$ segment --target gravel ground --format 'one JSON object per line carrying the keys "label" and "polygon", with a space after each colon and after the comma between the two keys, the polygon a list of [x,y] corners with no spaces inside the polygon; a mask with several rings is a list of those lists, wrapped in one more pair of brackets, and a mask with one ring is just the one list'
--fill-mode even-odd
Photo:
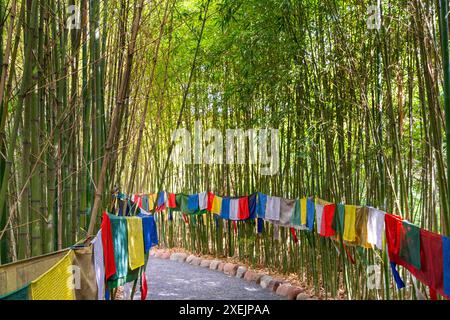
{"label": "gravel ground", "polygon": [[[148,263],[146,273],[148,288],[147,300],[279,300],[283,299],[274,293],[262,288],[254,282],[248,282],[242,279],[228,276],[221,272],[216,271],[175,261],[150,257]],[[140,299],[140,290],[137,290],[134,299]],[[129,290],[129,286],[126,286],[125,291]]]}

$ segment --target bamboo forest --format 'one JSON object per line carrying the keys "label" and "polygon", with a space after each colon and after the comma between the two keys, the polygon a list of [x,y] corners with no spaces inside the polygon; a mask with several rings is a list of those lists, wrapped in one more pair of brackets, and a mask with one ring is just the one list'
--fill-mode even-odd
{"label": "bamboo forest", "polygon": [[[288,299],[299,299],[305,290],[319,300],[447,300],[450,296],[450,161],[447,146],[450,136],[450,77],[448,0],[351,0],[0,0],[0,296],[17,291],[30,299],[119,299],[131,282],[131,298],[154,299],[150,268],[179,259],[203,267],[224,272],[246,280],[254,276],[255,296],[247,296],[256,300],[279,296],[289,277]],[[95,289],[93,295],[69,291],[52,297],[40,287],[52,276],[52,286],[59,286],[51,272],[66,263],[90,269]],[[79,250],[89,253],[90,264],[80,258]],[[266,282],[258,270],[266,270],[271,278]],[[101,257],[101,275],[97,272],[97,257]],[[166,261],[155,259],[169,252]],[[180,263],[173,268],[194,268]]]}

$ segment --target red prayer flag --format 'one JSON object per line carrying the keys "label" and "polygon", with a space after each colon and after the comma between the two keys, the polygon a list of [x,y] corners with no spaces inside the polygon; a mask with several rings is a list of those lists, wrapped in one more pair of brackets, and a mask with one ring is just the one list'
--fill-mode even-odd
{"label": "red prayer flag", "polygon": [[105,272],[106,281],[107,280],[116,273],[116,267],[114,257],[114,250],[112,238],[112,234],[111,223],[108,214],[105,212],[103,212],[101,227],[102,233],[102,241],[104,258]]}
{"label": "red prayer flag", "polygon": [[443,288],[443,265],[442,242],[442,236],[438,234],[421,229],[420,232],[420,245],[421,269],[419,270],[399,257],[400,242],[403,225],[401,218],[397,216],[386,214],[385,217],[385,221],[386,239],[388,247],[389,259],[393,262],[404,267],[408,270],[421,282],[430,287],[430,295],[433,300],[436,291],[448,300],[449,297],[445,295]]}
{"label": "red prayer flag", "polygon": [[400,216],[389,214],[385,214],[385,225],[386,239],[388,250],[389,260],[394,263],[399,264],[400,260],[398,256],[400,248],[400,239],[402,224],[402,220]]}
{"label": "red prayer flag", "polygon": [[168,207],[171,208],[176,208],[176,195],[173,193],[169,193],[168,198]]}
{"label": "red prayer flag", "polygon": [[330,237],[335,235],[335,231],[332,226],[333,219],[335,214],[336,204],[329,204],[324,206],[321,225],[321,230],[320,235],[324,236],[325,237]]}
{"label": "red prayer flag", "polygon": [[295,228],[291,227],[290,229],[291,235],[292,233],[294,243],[298,244],[296,243],[298,243],[298,239],[297,237]]}
{"label": "red prayer flag", "polygon": [[430,289],[430,300],[437,300],[437,294],[436,290],[435,290],[431,288]]}
{"label": "red prayer flag", "polygon": [[442,236],[438,234],[421,229],[420,232],[420,241],[421,269],[419,270],[412,266],[402,261],[399,264],[404,266],[422,282],[442,295],[445,296],[443,288],[443,267],[442,244]]}
{"label": "red prayer flag", "polygon": [[233,225],[234,233],[237,234],[237,224],[235,220],[232,221]]}
{"label": "red prayer flag", "polygon": [[141,300],[146,300],[148,288],[147,286],[146,275],[145,270],[142,270],[141,281]]}
{"label": "red prayer flag", "polygon": [[213,201],[214,197],[214,194],[212,192],[208,192],[207,201],[207,211],[210,212],[211,212],[212,208]]}
{"label": "red prayer flag", "polygon": [[238,219],[241,220],[248,219],[249,217],[249,209],[248,196],[243,197],[239,198],[238,213]]}

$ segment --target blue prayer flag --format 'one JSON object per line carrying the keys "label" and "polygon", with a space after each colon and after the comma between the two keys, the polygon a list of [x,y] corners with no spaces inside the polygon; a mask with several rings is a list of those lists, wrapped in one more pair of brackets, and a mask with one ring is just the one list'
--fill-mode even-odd
{"label": "blue prayer flag", "polygon": [[188,199],[187,206],[189,212],[194,213],[198,211],[199,211],[199,198],[198,194],[194,194],[192,195],[188,195]]}
{"label": "blue prayer flag", "polygon": [[450,238],[448,237],[442,236],[443,257],[443,262],[444,292],[447,296],[450,296]]}
{"label": "blue prayer flag", "polygon": [[264,220],[262,218],[258,218],[257,221],[257,230],[258,234],[262,234],[264,229]]}
{"label": "blue prayer flag", "polygon": [[151,248],[152,247],[158,245],[158,239],[156,223],[153,215],[146,215],[141,213],[137,215],[142,219],[143,230],[144,246],[144,252],[147,253]]}
{"label": "blue prayer flag", "polygon": [[310,198],[308,198],[307,201],[307,229],[308,227],[309,231],[313,231],[314,222],[315,212],[315,208],[314,201]]}
{"label": "blue prayer flag", "polygon": [[397,270],[396,269],[396,263],[394,262],[390,262],[391,269],[394,277],[394,279],[396,283],[397,287],[399,290],[405,287],[405,285],[400,276]]}
{"label": "blue prayer flag", "polygon": [[230,198],[228,197],[223,197],[222,200],[221,209],[221,213],[220,215],[222,219],[226,219],[227,220],[229,219],[230,209]]}
{"label": "blue prayer flag", "polygon": [[255,219],[256,217],[256,202],[257,204],[256,197],[256,193],[249,195],[249,219]]}
{"label": "blue prayer flag", "polygon": [[257,202],[258,216],[260,218],[265,218],[265,214],[267,199],[267,195],[266,195],[262,193],[258,192],[258,204]]}

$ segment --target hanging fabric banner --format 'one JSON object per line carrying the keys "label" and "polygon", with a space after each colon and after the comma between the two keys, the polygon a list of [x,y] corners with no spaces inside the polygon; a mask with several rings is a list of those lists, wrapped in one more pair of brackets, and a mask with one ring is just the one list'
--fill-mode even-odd
{"label": "hanging fabric banner", "polygon": [[443,257],[443,274],[444,280],[443,278],[444,286],[444,293],[448,296],[450,296],[450,238],[448,237],[442,236]]}
{"label": "hanging fabric banner", "polygon": [[297,199],[295,201],[293,213],[291,219],[290,225],[295,228],[299,228],[301,225],[301,220],[300,205],[300,201],[301,200]]}
{"label": "hanging fabric banner", "polygon": [[231,220],[238,220],[238,219],[239,199],[235,198],[231,198],[230,201],[229,218]]}
{"label": "hanging fabric banner", "polygon": [[420,246],[420,228],[414,225],[409,222],[404,220],[402,223],[403,224],[401,230],[400,237],[400,241],[399,258],[418,269],[422,268],[421,267]]}
{"label": "hanging fabric banner", "polygon": [[198,194],[191,194],[193,195],[188,195],[187,204],[187,209],[189,213],[195,213],[199,211],[199,198]]}
{"label": "hanging fabric banner", "polygon": [[75,299],[73,275],[72,262],[74,254],[71,249],[68,254],[44,274],[39,277],[35,280],[31,282],[31,300],[73,300]]}
{"label": "hanging fabric banner", "polygon": [[378,249],[383,250],[382,240],[383,238],[385,226],[385,212],[379,210],[369,206],[369,213],[367,225],[367,240],[372,246],[376,246]]}
{"label": "hanging fabric banner", "polygon": [[267,199],[265,215],[265,219],[268,220],[279,221],[280,217],[280,197],[278,197],[268,196]]}
{"label": "hanging fabric banner", "polygon": [[294,211],[296,200],[294,199],[288,199],[280,198],[280,214],[279,221],[275,222],[281,226],[288,227],[290,226],[290,224]]}
{"label": "hanging fabric banner", "polygon": [[138,217],[126,217],[127,226],[128,254],[129,266],[131,270],[136,269],[144,265],[144,247],[143,230],[142,219]]}
{"label": "hanging fabric banner", "polygon": [[143,232],[144,247],[144,251],[145,255],[151,248],[152,247],[158,245],[158,239],[157,228],[155,220],[153,215],[149,215],[145,214],[141,211],[141,212],[138,216],[140,219],[141,217]]}
{"label": "hanging fabric banner", "polygon": [[212,204],[211,213],[220,215],[221,213],[222,197],[214,196]]}
{"label": "hanging fabric banner", "polygon": [[315,209],[315,205],[313,199],[309,198],[307,200],[307,226],[308,230],[312,232],[314,227]]}
{"label": "hanging fabric banner", "polygon": [[16,290],[7,294],[0,296],[0,300],[30,300],[29,292],[30,290],[30,285],[28,284],[24,286],[23,287]]}
{"label": "hanging fabric banner", "polygon": [[168,207],[174,209],[177,207],[176,202],[176,195],[173,193],[169,193],[168,196]]}
{"label": "hanging fabric banner", "polygon": [[262,218],[258,218],[257,221],[257,232],[258,234],[262,234],[264,230],[264,220]]}
{"label": "hanging fabric banner", "polygon": [[230,198],[226,197],[223,197],[222,200],[221,207],[221,211],[220,215],[222,219],[230,219]]}
{"label": "hanging fabric banner", "polygon": [[368,243],[367,238],[367,232],[368,214],[369,210],[368,207],[357,207],[356,210],[355,232],[355,244],[361,247],[366,248],[371,248],[371,245]]}
{"label": "hanging fabric banner", "polygon": [[317,233],[320,235],[322,235],[322,229],[321,231],[322,224],[322,220],[324,208],[324,205],[318,204],[316,202],[315,206],[316,218],[316,225]]}
{"label": "hanging fabric banner", "polygon": [[329,204],[324,206],[323,214],[322,216],[321,231],[321,235],[325,237],[330,237],[335,235],[335,232],[332,226],[336,208],[336,204]]}
{"label": "hanging fabric banner", "polygon": [[258,205],[257,203],[258,208],[257,209],[258,213],[258,217],[264,219],[265,217],[266,206],[267,200],[267,195],[258,192]]}
{"label": "hanging fabric banner", "polygon": [[238,206],[238,218],[239,220],[243,220],[248,219],[250,215],[249,210],[249,201],[248,203],[249,197],[247,196],[243,196],[245,197],[241,197],[237,200],[239,201]]}
{"label": "hanging fabric banner", "polygon": [[249,216],[249,219],[255,219],[257,216],[257,194],[255,193],[248,197]]}
{"label": "hanging fabric banner", "polygon": [[291,234],[293,238],[294,243],[298,244],[296,243],[298,243],[298,239],[297,237],[295,228],[291,227],[290,230]]}
{"label": "hanging fabric banner", "polygon": [[206,192],[202,192],[198,194],[199,204],[199,210],[202,211],[207,209],[208,205],[208,199],[207,194]]}
{"label": "hanging fabric banner", "polygon": [[344,227],[344,232],[343,237],[344,241],[353,242],[356,240],[356,228],[355,230],[356,224],[356,206],[354,205],[345,205],[344,222],[345,220]]}
{"label": "hanging fabric banner", "polygon": [[94,253],[94,263],[95,273],[97,285],[97,300],[104,300],[105,286],[105,273],[104,256],[102,240],[102,230],[101,228],[92,242]]}
{"label": "hanging fabric banner", "polygon": [[102,242],[102,246],[104,258],[105,272],[105,279],[107,280],[113,276],[116,272],[115,258],[114,253],[111,222],[108,214],[104,211],[102,218],[101,230],[102,230],[101,236]]}

